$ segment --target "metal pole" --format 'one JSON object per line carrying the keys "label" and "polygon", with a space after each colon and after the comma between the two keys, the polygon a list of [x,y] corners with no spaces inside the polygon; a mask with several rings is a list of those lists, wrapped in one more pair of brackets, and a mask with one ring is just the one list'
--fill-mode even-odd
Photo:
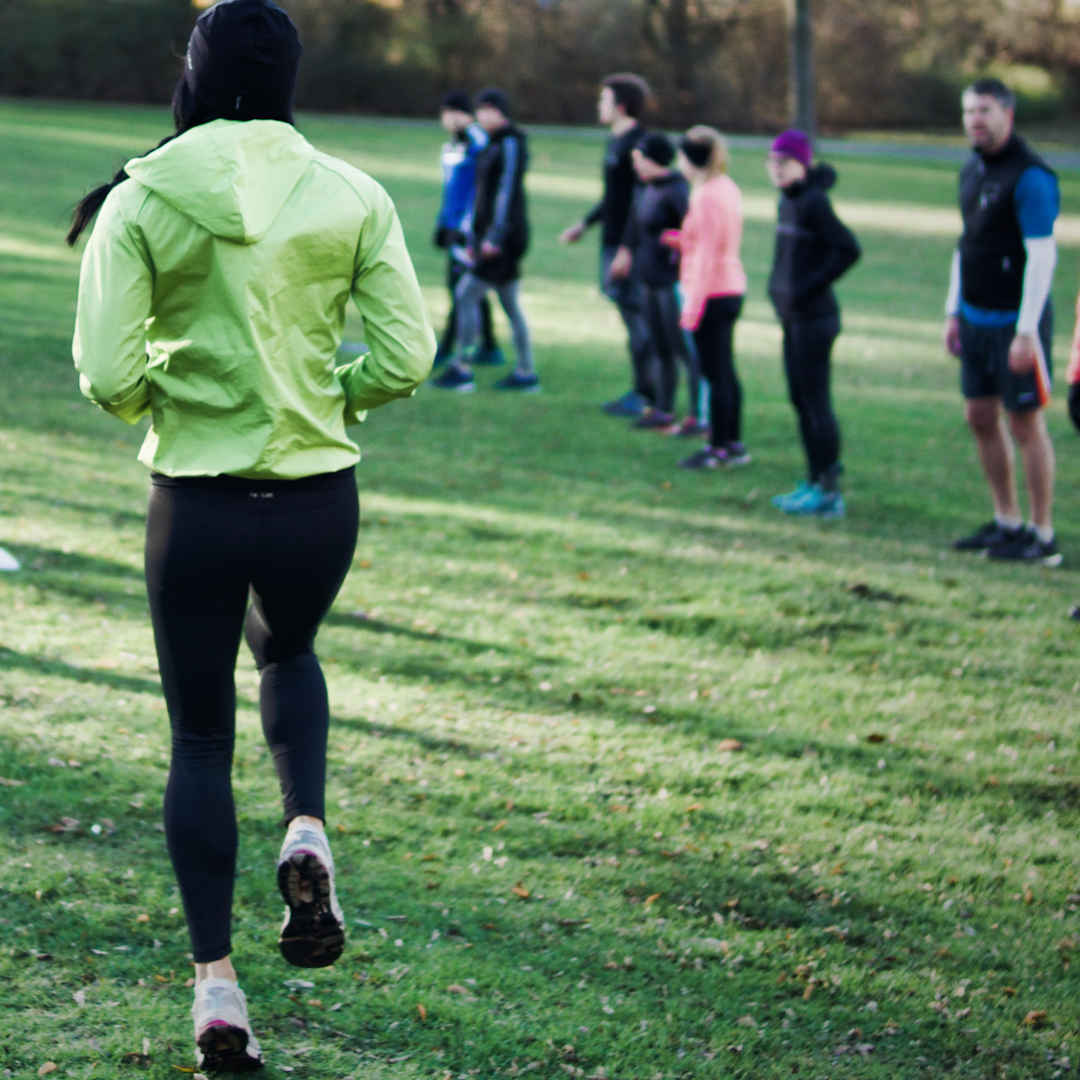
{"label": "metal pole", "polygon": [[794,125],[814,138],[816,127],[815,90],[813,48],[813,31],[811,11],[811,0],[794,0],[791,12],[791,65],[792,113]]}

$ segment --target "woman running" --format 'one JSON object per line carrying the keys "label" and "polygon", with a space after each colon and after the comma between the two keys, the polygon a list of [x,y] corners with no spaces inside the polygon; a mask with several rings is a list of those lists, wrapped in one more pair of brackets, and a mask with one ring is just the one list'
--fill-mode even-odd
{"label": "woman running", "polygon": [[[286,961],[305,966],[330,965],[342,951],[345,931],[325,829],[324,793],[329,712],[325,680],[313,649],[315,635],[351,564],[357,533],[356,445],[345,429],[368,409],[411,394],[431,368],[435,342],[393,203],[372,177],[314,148],[293,127],[292,99],[302,45],[286,12],[264,0],[228,0],[199,17],[188,43],[185,68],[172,100],[176,133],[81,200],[68,239],[71,244],[98,213],[82,262],[73,350],[83,395],[130,424],[151,417],[139,459],[151,469],[145,560],[151,618],[172,733],[172,754],[164,806],[167,845],[182,897],[195,964],[194,1022],[198,1066],[204,1070],[257,1068],[262,1060],[230,957],[230,922],[238,834],[230,779],[235,723],[234,669],[241,637],[246,637],[260,672],[261,723],[279,775],[287,827],[276,868],[277,882],[287,907],[279,944]],[[363,315],[369,353],[341,367],[335,363],[350,295]]]}

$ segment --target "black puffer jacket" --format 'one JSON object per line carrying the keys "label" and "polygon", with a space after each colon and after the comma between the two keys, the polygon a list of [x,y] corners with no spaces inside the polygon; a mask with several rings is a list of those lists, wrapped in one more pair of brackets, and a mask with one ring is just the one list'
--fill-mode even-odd
{"label": "black puffer jacket", "polygon": [[781,320],[812,319],[837,314],[839,310],[831,285],[860,258],[861,250],[855,235],[837,218],[826,192],[836,183],[836,171],[826,163],[811,167],[805,179],[782,190],[780,195],[774,255],[768,286],[769,296]]}
{"label": "black puffer jacket", "polygon": [[[497,285],[517,279],[520,273],[519,263],[528,248],[529,234],[524,178],[528,162],[527,140],[524,133],[514,125],[509,125],[490,135],[490,141],[477,157],[475,198],[471,240],[477,259],[475,273],[482,279]],[[480,259],[480,248],[484,240],[500,248],[500,254],[492,258]]]}
{"label": "black puffer jacket", "polygon": [[662,288],[677,284],[679,272],[679,256],[676,250],[661,243],[660,236],[666,230],[680,228],[689,206],[689,185],[683,174],[672,170],[667,175],[639,186],[635,194],[623,243],[632,250],[634,258],[634,273],[643,283],[652,288]]}

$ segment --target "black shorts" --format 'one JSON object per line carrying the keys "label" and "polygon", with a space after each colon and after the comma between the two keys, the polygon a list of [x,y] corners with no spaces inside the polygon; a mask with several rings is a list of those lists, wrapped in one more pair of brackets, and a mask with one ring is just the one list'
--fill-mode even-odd
{"label": "black shorts", "polygon": [[[1037,379],[1034,372],[1021,375],[1013,373],[1008,366],[1009,348],[1015,336],[1015,323],[1004,326],[982,326],[970,323],[961,315],[959,319],[962,351],[961,366],[961,388],[965,399],[992,397],[1000,398],[1005,409],[1014,412],[1025,411],[1040,407]],[[1048,378],[1052,374],[1051,347],[1053,320],[1052,305],[1047,301],[1038,329],[1046,361]]]}

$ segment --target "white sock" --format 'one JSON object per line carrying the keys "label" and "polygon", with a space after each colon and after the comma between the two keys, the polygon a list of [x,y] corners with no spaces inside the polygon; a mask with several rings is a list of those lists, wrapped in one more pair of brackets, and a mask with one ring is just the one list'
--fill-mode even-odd
{"label": "white sock", "polygon": [[1053,541],[1055,533],[1052,526],[1048,526],[1042,527],[1032,524],[1031,528],[1041,543],[1047,544]]}
{"label": "white sock", "polygon": [[995,514],[995,521],[1001,528],[1012,531],[1019,529],[1023,524],[1023,520],[1021,516],[1013,517],[997,514]]}

